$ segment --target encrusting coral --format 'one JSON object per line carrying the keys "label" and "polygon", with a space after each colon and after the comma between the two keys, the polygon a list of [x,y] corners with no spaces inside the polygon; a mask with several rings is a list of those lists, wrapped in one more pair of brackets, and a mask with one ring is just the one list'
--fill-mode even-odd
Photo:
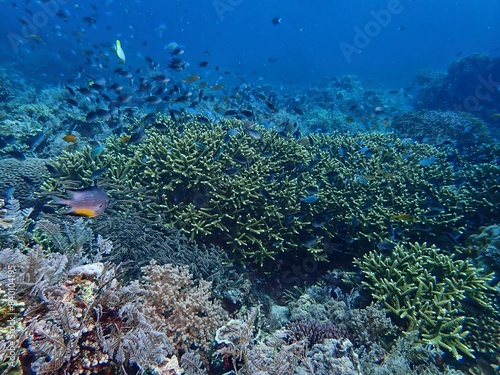
{"label": "encrusting coral", "polygon": [[[386,310],[396,322],[407,332],[418,331],[420,340],[437,348],[448,352],[458,359],[464,354],[474,358],[474,350],[480,349],[468,340],[468,329],[473,320],[493,313],[493,289],[489,284],[493,278],[493,274],[487,274],[474,266],[468,261],[455,259],[450,255],[444,254],[436,247],[415,243],[408,246],[397,245],[389,256],[373,251],[364,255],[362,259],[356,259],[355,263],[359,266],[365,278],[362,285],[370,291],[375,299],[381,301]],[[480,312],[475,314],[467,308],[469,304],[477,305]]]}
{"label": "encrusting coral", "polygon": [[8,188],[13,188],[13,194],[20,202],[22,207],[32,207],[39,206],[42,202],[35,194],[42,184],[49,177],[49,173],[46,167],[47,161],[43,159],[35,158],[28,158],[24,161],[20,161],[13,158],[0,159],[0,191],[0,196],[5,196]]}

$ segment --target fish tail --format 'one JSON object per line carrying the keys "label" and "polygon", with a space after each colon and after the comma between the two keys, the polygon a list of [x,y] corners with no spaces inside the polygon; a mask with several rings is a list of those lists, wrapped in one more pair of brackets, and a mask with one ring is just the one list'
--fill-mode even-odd
{"label": "fish tail", "polygon": [[69,206],[71,201],[70,200],[55,196],[50,196],[50,197],[52,200],[51,204],[65,205]]}

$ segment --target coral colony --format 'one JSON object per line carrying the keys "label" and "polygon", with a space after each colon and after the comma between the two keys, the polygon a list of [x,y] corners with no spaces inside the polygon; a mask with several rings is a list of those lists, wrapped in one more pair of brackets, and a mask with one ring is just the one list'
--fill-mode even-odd
{"label": "coral colony", "polygon": [[[500,269],[500,151],[492,123],[498,120],[489,101],[475,114],[456,111],[452,103],[472,101],[457,91],[460,78],[470,86],[471,71],[488,78],[486,68],[499,62],[477,54],[453,62],[445,73],[419,73],[419,92],[413,97],[400,90],[367,89],[355,76],[340,76],[291,99],[268,87],[246,83],[227,91],[221,84],[204,82],[198,74],[176,81],[156,70],[140,82],[141,102],[123,86],[134,75],[123,67],[114,71],[115,82],[95,78],[86,86],[47,87],[40,91],[6,71],[1,71],[0,204],[0,372],[31,374],[208,374],[212,375],[295,374],[305,375],[358,374],[494,374],[500,357],[499,273]],[[180,45],[169,45],[171,70],[180,71],[185,68]],[[102,110],[96,97],[106,92],[113,97],[114,109]],[[115,53],[125,63],[124,46],[117,39]],[[172,106],[151,111],[150,106],[163,104],[168,92]],[[198,89],[179,90],[195,83]],[[207,69],[207,61],[197,67]]]}

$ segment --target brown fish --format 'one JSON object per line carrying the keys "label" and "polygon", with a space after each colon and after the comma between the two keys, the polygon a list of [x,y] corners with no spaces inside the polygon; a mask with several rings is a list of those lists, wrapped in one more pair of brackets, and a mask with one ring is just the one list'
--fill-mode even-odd
{"label": "brown fish", "polygon": [[96,186],[92,186],[77,190],[66,190],[69,199],[52,196],[53,202],[51,203],[69,206],[71,208],[64,214],[72,213],[78,215],[89,217],[96,217],[103,213],[109,205],[110,200],[105,191],[104,191]]}

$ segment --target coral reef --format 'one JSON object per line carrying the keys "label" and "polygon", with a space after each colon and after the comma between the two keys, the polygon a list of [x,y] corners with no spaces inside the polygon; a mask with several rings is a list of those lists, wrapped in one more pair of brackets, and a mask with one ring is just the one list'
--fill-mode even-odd
{"label": "coral reef", "polygon": [[399,135],[406,137],[410,137],[420,142],[431,144],[431,145],[445,148],[448,153],[448,158],[454,162],[458,161],[463,163],[464,159],[472,161],[477,160],[480,155],[488,151],[488,145],[493,145],[493,140],[485,123],[477,117],[465,112],[460,112],[429,110],[423,110],[416,112],[408,112],[397,118],[392,122],[392,126]]}
{"label": "coral reef", "polygon": [[13,158],[0,159],[0,174],[2,177],[0,180],[0,195],[4,196],[9,188],[13,188],[13,195],[19,200],[22,207],[38,207],[43,203],[36,194],[44,182],[48,179],[50,175],[46,167],[47,161],[43,159],[35,158],[28,158],[24,161],[20,161]]}
{"label": "coral reef", "polygon": [[[463,200],[467,202],[468,208],[466,216],[467,220],[467,224],[470,228],[469,233],[475,233],[479,227],[490,225],[497,223],[500,212],[500,165],[497,161],[500,160],[500,153],[497,157],[493,158],[489,162],[485,162],[470,164],[456,173],[458,184],[461,190],[460,194]],[[498,155],[498,148],[496,152]]]}
{"label": "coral reef", "polygon": [[[461,358],[463,354],[471,357],[480,348],[467,340],[469,323],[481,316],[493,315],[493,289],[489,284],[493,279],[493,274],[486,274],[466,260],[455,260],[452,256],[444,254],[434,246],[420,245],[416,243],[408,246],[397,245],[391,255],[383,255],[373,251],[354,261],[365,275],[364,287],[371,292],[374,298],[381,301],[389,314],[407,332],[417,330],[421,341],[452,354],[456,358]],[[468,304],[474,304],[478,307],[476,313],[468,309]]]}
{"label": "coral reef", "polygon": [[211,283],[202,279],[196,283],[192,280],[192,276],[186,267],[175,267],[169,264],[160,266],[153,261],[147,266],[143,267],[144,277],[142,286],[148,290],[147,297],[141,308],[143,314],[162,327],[177,349],[187,349],[190,345],[195,345],[205,351],[209,352],[209,346],[214,337],[216,329],[222,325],[227,319],[227,314],[222,308],[219,303],[211,298]]}
{"label": "coral reef", "polygon": [[289,324],[288,329],[293,338],[298,341],[307,340],[309,348],[317,344],[323,344],[328,339],[348,338],[349,336],[346,330],[330,321],[326,321],[322,322],[314,320],[299,320],[301,321],[296,321]]}
{"label": "coral reef", "polygon": [[[141,266],[153,259],[161,265],[168,263],[177,266],[187,266],[195,279],[203,279],[212,282],[212,292],[218,297],[232,295],[233,303],[240,305],[250,290],[249,280],[237,271],[224,251],[218,247],[212,246],[197,245],[194,241],[190,240],[181,232],[172,228],[161,228],[161,221],[144,217],[136,208],[126,208],[121,211],[114,211],[107,214],[106,220],[90,222],[89,227],[113,243],[113,252],[105,259],[114,263],[125,262],[129,264],[130,274],[134,273],[133,266],[137,267],[136,271],[140,271]],[[53,223],[56,218],[52,218]]]}
{"label": "coral reef", "polygon": [[[14,270],[15,299],[24,302],[26,308],[20,311],[12,318],[20,322],[21,326],[16,332],[19,343],[26,343],[17,349],[22,367],[41,373],[57,373],[63,371],[71,373],[94,373],[106,368],[135,363],[140,368],[157,368],[168,360],[173,351],[171,341],[148,322],[132,304],[141,290],[121,288],[116,280],[117,267],[105,268],[103,264],[95,263],[72,269],[65,254],[47,254],[39,247],[34,247],[27,256],[16,250],[5,249],[0,254],[0,280],[5,283],[7,270]],[[16,340],[12,336],[8,340]]]}
{"label": "coral reef", "polygon": [[487,55],[475,54],[455,60],[449,64],[446,72],[421,72],[416,76],[415,80],[419,87],[416,99],[416,105],[420,108],[436,109],[473,112],[486,119],[490,113],[497,113],[496,103],[499,97],[498,91],[491,85],[492,77],[498,77],[500,72],[500,58],[492,58]]}
{"label": "coral reef", "polygon": [[[23,303],[17,306],[13,319],[20,324],[15,333],[3,338],[2,345],[13,340],[18,342],[16,349],[22,367],[41,373],[56,373],[63,372],[92,374],[106,369],[116,371],[121,366],[151,371],[158,374],[181,374],[181,369],[175,356],[179,349],[197,344],[201,349],[206,350],[215,333],[215,329],[226,320],[226,314],[215,301],[211,300],[210,283],[200,280],[196,286],[186,268],[176,268],[169,265],[160,267],[152,264],[144,268],[145,275],[141,283],[134,281],[126,285],[120,284],[119,275],[124,271],[118,266],[100,263],[71,264],[70,258],[60,253],[47,253],[37,245],[26,255],[17,250],[7,249],[0,252],[0,281],[4,290],[8,279],[15,287],[15,300]],[[2,296],[1,307],[6,302]]]}
{"label": "coral reef", "polygon": [[[146,139],[138,145],[123,145],[117,138],[110,138],[105,152],[97,158],[92,157],[90,147],[76,153],[66,153],[53,162],[63,176],[46,182],[45,188],[50,191],[60,190],[67,180],[78,181],[88,186],[93,171],[107,166],[100,186],[107,186],[109,195],[120,204],[113,207],[120,211],[132,206],[150,220],[163,223],[165,228],[176,227],[192,239],[218,245],[232,252],[240,261],[270,267],[273,259],[283,253],[298,256],[311,255],[317,259],[326,259],[331,248],[354,252],[358,249],[374,247],[378,243],[387,239],[427,240],[444,244],[448,243],[446,233],[463,228],[463,215],[469,208],[453,185],[455,178],[452,167],[446,160],[446,154],[429,145],[407,142],[392,135],[375,134],[341,135],[309,135],[307,144],[273,130],[258,129],[260,139],[254,139],[240,120],[226,120],[209,125],[191,119],[180,124],[161,117],[155,126],[164,130],[148,130]],[[429,209],[431,205],[439,208],[437,213]],[[423,163],[430,158],[433,162]]]}
{"label": "coral reef", "polygon": [[481,265],[484,267],[497,272],[500,272],[500,225],[496,224],[485,227],[482,227],[481,233],[470,235],[465,244],[474,248],[472,252],[477,254],[478,259]]}

